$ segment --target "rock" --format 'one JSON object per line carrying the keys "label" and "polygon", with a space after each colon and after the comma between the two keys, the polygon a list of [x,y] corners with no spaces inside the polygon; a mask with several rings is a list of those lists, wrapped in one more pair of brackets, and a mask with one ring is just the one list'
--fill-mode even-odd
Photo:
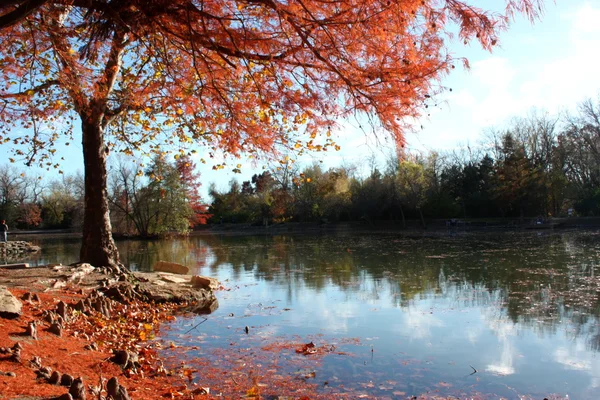
{"label": "rock", "polygon": [[[75,269],[73,270],[79,271],[83,271],[89,273],[95,270],[95,267],[88,263],[77,263],[69,265]],[[63,264],[58,264],[61,265]]]}
{"label": "rock", "polygon": [[38,294],[37,293],[33,293],[32,298],[31,296],[31,301],[33,302],[37,302],[37,303],[41,302],[41,300]]}
{"label": "rock", "polygon": [[28,242],[22,241],[11,241],[0,243],[0,249],[1,253],[5,255],[9,260],[17,258],[20,253],[31,252],[36,252],[40,250],[40,247],[34,245]]}
{"label": "rock", "polygon": [[55,322],[51,324],[52,325],[48,328],[48,332],[52,333],[58,336],[61,336],[62,334],[62,327],[60,323],[56,322]]}
{"label": "rock", "polygon": [[70,387],[72,384],[74,380],[74,378],[70,375],[65,373],[61,376],[60,383],[61,386],[66,386]]}
{"label": "rock", "polygon": [[212,300],[208,300],[203,302],[198,303],[194,306],[191,309],[192,312],[199,315],[205,315],[213,313],[219,306],[218,300],[217,299],[213,297]]}
{"label": "rock", "polygon": [[186,283],[188,282],[188,279],[175,276],[171,275],[167,275],[159,274],[161,277],[161,279],[167,282],[179,284]]}
{"label": "rock", "polygon": [[[6,264],[0,265],[0,268],[3,269],[8,269],[12,270],[17,269],[25,269],[30,268],[30,264],[28,263],[16,263],[12,264]],[[13,257],[19,252],[17,251],[13,251],[12,254]]]}
{"label": "rock", "polygon": [[16,373],[14,372],[8,372],[4,374],[7,376],[10,377],[16,377]]}
{"label": "rock", "polygon": [[67,393],[55,398],[55,400],[74,400],[72,395],[69,393]]}
{"label": "rock", "polygon": [[142,277],[144,281],[137,282],[137,291],[142,297],[157,303],[163,303],[167,302],[176,303],[186,303],[194,305],[200,309],[205,313],[215,310],[218,306],[215,295],[212,291],[204,289],[194,289],[191,284],[191,276],[186,276],[187,282],[183,283],[179,283],[165,282],[162,278],[164,275],[157,273],[134,273],[134,277]]}
{"label": "rock", "polygon": [[194,275],[191,279],[191,283],[194,288],[199,288],[206,289],[215,290],[219,288],[220,284],[218,280],[214,278]]}
{"label": "rock", "polygon": [[81,279],[95,270],[95,268],[89,264],[87,263],[82,263],[77,265],[75,269],[72,270],[72,274],[69,278],[70,281],[73,281]]}
{"label": "rock", "polygon": [[185,266],[181,264],[163,261],[157,261],[153,267],[153,271],[157,272],[161,271],[166,272],[177,274],[189,274],[189,267]]}
{"label": "rock", "polygon": [[57,385],[59,384],[61,379],[61,375],[58,371],[54,371],[48,380],[48,383],[52,385]]}
{"label": "rock", "polygon": [[6,318],[16,318],[20,316],[22,308],[22,304],[16,297],[11,294],[5,286],[0,286],[0,316]]}
{"label": "rock", "polygon": [[75,379],[71,385],[69,390],[69,394],[71,395],[74,400],[86,400],[86,391],[85,386],[81,377],[79,377]]}

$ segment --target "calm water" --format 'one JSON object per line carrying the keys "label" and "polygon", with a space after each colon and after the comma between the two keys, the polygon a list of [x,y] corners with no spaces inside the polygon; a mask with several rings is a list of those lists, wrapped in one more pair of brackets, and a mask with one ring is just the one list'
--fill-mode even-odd
{"label": "calm water", "polygon": [[[207,358],[225,348],[243,350],[279,340],[333,344],[352,355],[329,355],[311,367],[311,374],[299,371],[293,356],[277,360],[277,370],[319,384],[323,393],[354,392],[373,397],[401,397],[439,390],[440,394],[461,396],[472,393],[493,394],[511,399],[523,395],[541,399],[552,394],[578,399],[600,399],[600,253],[600,232],[532,232],[440,234],[428,237],[391,234],[300,236],[199,236],[180,240],[118,242],[123,259],[131,268],[145,270],[159,259],[185,263],[201,274],[218,277],[229,290],[218,292],[220,307],[206,322],[189,332],[203,318],[180,319],[163,335],[178,346],[193,346],[183,357],[189,362],[198,356]],[[75,240],[39,239],[44,251],[33,263],[76,261],[79,243]],[[245,335],[244,326],[250,327],[250,334]],[[249,363],[252,355],[243,355]]]}

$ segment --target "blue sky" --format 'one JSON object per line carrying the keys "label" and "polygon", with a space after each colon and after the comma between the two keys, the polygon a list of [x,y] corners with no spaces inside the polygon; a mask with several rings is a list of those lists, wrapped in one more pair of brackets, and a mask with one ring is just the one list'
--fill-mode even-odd
{"label": "blue sky", "polygon": [[[520,17],[514,22],[508,31],[502,33],[499,46],[492,53],[482,50],[476,42],[466,46],[461,42],[452,43],[451,50],[454,56],[468,58],[471,66],[469,71],[459,67],[443,80],[442,85],[453,89],[438,108],[429,108],[430,116],[418,121],[418,125],[423,125],[423,129],[407,134],[408,148],[415,151],[441,150],[448,151],[469,145],[473,147],[483,145],[483,134],[487,127],[500,127],[507,124],[514,117],[525,116],[534,109],[558,114],[570,109],[575,109],[578,103],[589,97],[596,97],[600,92],[600,52],[600,0],[558,0],[547,3],[543,19],[532,25],[526,18]],[[321,161],[325,167],[356,163],[368,168],[369,159],[375,156],[383,166],[386,155],[394,150],[393,144],[382,140],[374,141],[359,129],[356,122],[348,121],[337,132],[337,141],[343,149],[338,152],[317,153],[299,160],[303,165]],[[230,179],[244,180],[260,170],[245,164],[241,175],[220,171],[202,171],[206,182],[216,182],[219,188],[225,189]],[[483,1],[482,7],[497,6],[499,1]]]}
{"label": "blue sky", "polygon": [[[502,33],[500,43],[493,53],[486,52],[475,43],[465,46],[460,42],[452,43],[451,50],[454,56],[468,58],[471,65],[470,71],[459,67],[443,80],[442,85],[452,88],[438,108],[429,108],[430,115],[417,122],[424,128],[407,134],[408,148],[417,151],[437,150],[446,151],[470,145],[477,146],[483,143],[483,133],[488,126],[501,127],[513,117],[524,116],[534,108],[552,113],[559,113],[576,107],[577,103],[589,97],[596,98],[600,92],[600,51],[600,0],[558,0],[554,3],[548,1],[543,19],[533,25],[523,17],[518,18],[507,32]],[[303,165],[321,161],[325,167],[337,166],[343,163],[368,164],[368,159],[374,156],[382,161],[394,146],[380,137],[376,141],[357,128],[357,121],[344,121],[336,133],[336,141],[342,148],[340,152],[315,153],[298,160]],[[242,162],[242,174],[235,174],[227,170],[213,171],[210,163],[203,167],[199,162],[203,185],[202,191],[205,195],[210,182],[216,182],[218,188],[225,189],[232,178],[242,181],[261,171],[263,164],[243,160],[229,162],[230,166]],[[62,164],[64,171],[75,172],[82,169],[83,162],[80,148],[73,146],[56,155],[66,157]],[[498,6],[499,0],[481,2],[481,7]],[[198,158],[203,156],[204,149],[198,149]],[[40,174],[37,170],[32,169],[31,173]]]}

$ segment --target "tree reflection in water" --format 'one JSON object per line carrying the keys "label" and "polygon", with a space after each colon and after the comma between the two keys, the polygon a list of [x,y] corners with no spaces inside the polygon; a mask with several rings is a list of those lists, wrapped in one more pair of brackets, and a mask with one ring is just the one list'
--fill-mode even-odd
{"label": "tree reflection in water", "polygon": [[[295,310],[279,320],[260,321],[269,325],[270,334],[313,330],[334,335],[378,336],[392,352],[389,358],[378,360],[380,368],[396,372],[399,354],[410,354],[417,359],[430,353],[453,364],[458,357],[477,357],[480,380],[485,383],[485,373],[513,378],[533,371],[540,365],[539,381],[573,382],[574,390],[596,390],[600,381],[600,364],[593,353],[600,350],[599,316],[600,310],[600,280],[598,276],[600,234],[594,231],[552,232],[505,232],[501,233],[467,232],[451,235],[444,232],[410,235],[395,233],[354,233],[350,234],[230,236],[201,235],[169,240],[139,241],[121,241],[117,243],[124,262],[133,269],[148,270],[159,259],[187,264],[195,272],[229,279],[225,286],[235,287],[240,281],[258,286],[239,300],[234,292],[219,294],[227,297],[221,304],[220,313],[233,312],[235,300],[241,305],[235,314],[248,312],[251,303],[278,301]],[[41,244],[44,250],[33,263],[62,257],[69,261],[71,248],[78,249],[78,243],[49,240]],[[340,363],[329,367],[332,371],[340,369]],[[451,375],[454,369],[447,367],[446,373]],[[273,318],[270,311],[261,316]],[[569,377],[553,379],[564,374]]]}

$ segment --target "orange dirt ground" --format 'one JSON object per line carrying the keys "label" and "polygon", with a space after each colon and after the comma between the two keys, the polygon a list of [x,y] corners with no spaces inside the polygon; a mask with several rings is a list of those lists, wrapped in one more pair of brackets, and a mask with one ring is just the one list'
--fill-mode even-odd
{"label": "orange dirt ground", "polygon": [[[54,310],[61,299],[68,304],[78,301],[83,295],[64,290],[60,292],[46,293],[38,293],[41,300],[40,304],[23,302],[23,311],[20,317],[12,320],[0,318],[0,347],[12,347],[18,340],[23,347],[20,363],[8,360],[9,355],[0,355],[0,372],[14,372],[16,377],[0,376],[0,399],[43,399],[55,397],[68,392],[68,388],[49,384],[40,379],[36,379],[35,368],[31,367],[29,361],[35,356],[40,356],[43,365],[61,373],[68,373],[75,378],[82,377],[86,386],[90,385],[98,386],[101,376],[105,381],[115,376],[119,379],[119,383],[125,387],[133,399],[172,398],[173,388],[183,381],[177,376],[143,376],[143,373],[127,376],[120,367],[108,360],[112,354],[110,348],[103,346],[97,351],[83,349],[92,341],[84,339],[85,326],[81,326],[81,332],[77,330],[83,323],[77,320],[65,328],[61,337],[46,331],[44,325],[38,326],[38,340],[34,340],[23,333],[30,321],[41,321],[42,310]],[[27,291],[20,289],[8,289],[19,299]],[[92,395],[88,389],[88,399]]]}

